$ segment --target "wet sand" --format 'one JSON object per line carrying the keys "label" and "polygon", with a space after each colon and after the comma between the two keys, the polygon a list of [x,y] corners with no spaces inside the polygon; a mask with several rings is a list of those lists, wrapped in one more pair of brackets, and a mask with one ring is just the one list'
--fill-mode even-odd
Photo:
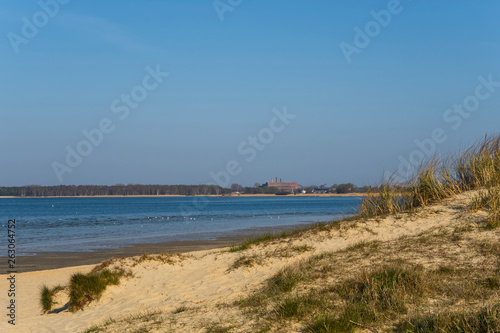
{"label": "wet sand", "polygon": [[[120,249],[107,249],[95,250],[91,252],[67,252],[57,251],[37,252],[27,253],[30,255],[18,255],[16,258],[16,268],[18,273],[38,271],[86,265],[94,265],[114,257],[129,257],[147,254],[158,254],[166,252],[171,253],[181,253],[210,250],[233,246],[239,244],[247,239],[252,239],[270,233],[278,233],[288,230],[301,229],[311,223],[303,223],[303,224],[274,227],[270,227],[250,228],[255,233],[249,234],[222,236],[214,240],[180,241],[175,241],[156,243],[133,244]],[[0,262],[4,264],[4,270],[0,264],[0,274],[6,273],[8,258],[1,255]]]}
{"label": "wet sand", "polygon": [[[207,250],[233,246],[250,237],[256,237],[257,235],[239,235],[212,241],[177,241],[161,243],[137,244],[120,249],[111,249],[99,250],[91,252],[43,252],[31,253],[32,255],[16,257],[16,267],[18,273],[46,270],[69,267],[96,264],[114,257],[128,257],[146,254],[157,254],[165,252],[175,253],[180,252],[184,253],[189,252]],[[0,262],[4,263],[5,271],[7,268],[7,257],[0,257]]]}

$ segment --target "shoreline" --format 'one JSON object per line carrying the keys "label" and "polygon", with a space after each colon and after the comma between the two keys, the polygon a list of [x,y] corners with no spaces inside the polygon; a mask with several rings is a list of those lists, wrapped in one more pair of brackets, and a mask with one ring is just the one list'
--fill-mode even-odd
{"label": "shoreline", "polygon": [[[137,244],[120,249],[113,249],[89,252],[35,252],[36,255],[20,256],[16,256],[16,267],[18,273],[40,272],[62,268],[66,268],[91,265],[96,265],[106,260],[113,258],[126,258],[138,256],[145,254],[149,255],[156,254],[160,254],[164,252],[175,253],[184,253],[218,249],[233,246],[241,242],[244,239],[239,240],[201,241],[178,241],[162,243],[141,244]],[[7,262],[7,257],[0,257],[1,262]]]}
{"label": "shoreline", "polygon": [[317,194],[313,193],[307,194],[286,195],[264,194],[256,194],[222,195],[109,195],[79,196],[0,196],[0,199],[12,199],[35,198],[138,198],[145,197],[143,198],[168,197],[363,197],[368,195],[365,193],[348,193],[346,194],[328,193]]}
{"label": "shoreline", "polygon": [[[31,255],[16,255],[16,266],[18,273],[39,272],[57,269],[91,265],[96,265],[106,260],[113,258],[126,258],[144,255],[155,255],[165,253],[185,253],[214,250],[235,246],[240,244],[247,239],[253,239],[268,234],[279,233],[303,228],[310,224],[299,224],[297,225],[290,225],[277,227],[260,228],[259,232],[252,234],[238,234],[218,237],[214,240],[174,241],[155,243],[143,243],[127,245],[121,248],[107,249],[99,249],[87,252],[67,251],[58,251],[26,252]],[[0,261],[7,262],[8,258],[0,255]]]}
{"label": "shoreline", "polygon": [[[56,269],[99,264],[103,261],[113,258],[121,257],[125,258],[143,255],[144,254],[148,255],[159,254],[166,252],[171,253],[184,253],[201,251],[219,249],[236,245],[249,238],[248,235],[238,235],[225,239],[206,241],[175,241],[159,243],[154,243],[136,244],[118,249],[105,249],[88,252],[66,252],[62,251],[44,252],[37,252],[29,253],[35,255],[18,255],[16,258],[16,266],[18,273],[38,272]],[[7,262],[8,257],[0,257],[0,261]],[[257,237],[259,235],[251,235]]]}

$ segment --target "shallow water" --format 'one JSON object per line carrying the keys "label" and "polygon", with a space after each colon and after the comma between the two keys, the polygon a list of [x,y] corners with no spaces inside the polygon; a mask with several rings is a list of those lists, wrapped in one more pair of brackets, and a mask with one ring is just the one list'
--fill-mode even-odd
{"label": "shallow water", "polygon": [[213,240],[220,237],[261,232],[263,228],[277,228],[293,225],[331,221],[356,213],[361,199],[354,197],[185,197],[163,197],[117,198],[108,197],[104,198],[0,198],[0,223],[5,231],[8,219],[16,219],[16,243],[18,255],[26,255],[32,252],[63,251],[85,252],[99,249],[120,248],[131,244],[189,240]]}

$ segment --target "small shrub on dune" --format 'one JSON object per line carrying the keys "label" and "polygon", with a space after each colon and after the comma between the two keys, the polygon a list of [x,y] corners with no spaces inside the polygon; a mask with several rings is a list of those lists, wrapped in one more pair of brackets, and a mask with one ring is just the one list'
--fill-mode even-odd
{"label": "small shrub on dune", "polygon": [[40,292],[40,304],[43,312],[46,313],[52,310],[52,307],[56,304],[53,299],[56,293],[64,289],[64,287],[60,286],[55,287],[53,288],[49,288],[45,285],[41,287]]}
{"label": "small shrub on dune", "polygon": [[94,300],[98,300],[109,284],[110,285],[118,285],[121,277],[125,275],[124,271],[117,271],[115,272],[105,269],[99,272],[92,272],[88,274],[84,274],[78,273],[73,275],[70,280],[69,288],[70,292],[69,297],[70,310],[74,312],[83,308],[87,304]]}
{"label": "small shrub on dune", "polygon": [[46,286],[44,285],[41,289],[41,296],[40,301],[43,312],[47,312],[51,310],[53,305],[53,294],[50,289]]}

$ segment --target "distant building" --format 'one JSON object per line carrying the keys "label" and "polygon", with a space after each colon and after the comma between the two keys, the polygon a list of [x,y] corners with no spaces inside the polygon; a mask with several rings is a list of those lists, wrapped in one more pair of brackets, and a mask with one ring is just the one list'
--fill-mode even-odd
{"label": "distant building", "polygon": [[280,180],[278,183],[277,179],[278,181],[277,177],[275,181],[274,178],[271,182],[267,182],[261,186],[263,187],[276,188],[280,191],[282,192],[297,193],[298,189],[298,185],[299,186],[297,182],[282,182],[280,178]]}

